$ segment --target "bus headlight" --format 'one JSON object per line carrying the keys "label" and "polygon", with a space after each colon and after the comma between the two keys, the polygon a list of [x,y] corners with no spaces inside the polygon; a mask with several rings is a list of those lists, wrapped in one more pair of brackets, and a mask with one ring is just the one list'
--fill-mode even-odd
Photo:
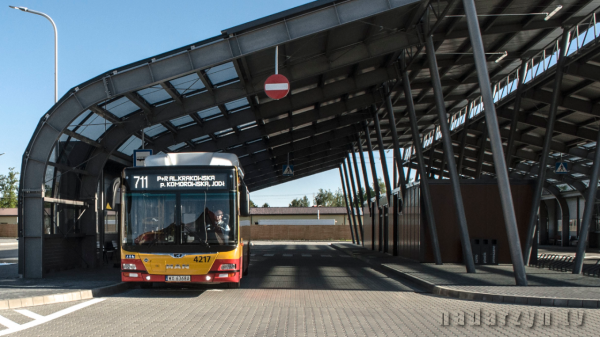
{"label": "bus headlight", "polygon": [[236,268],[236,264],[223,264],[220,266],[220,270],[235,270]]}
{"label": "bus headlight", "polygon": [[131,264],[125,263],[123,265],[123,270],[136,270],[137,268],[135,264]]}

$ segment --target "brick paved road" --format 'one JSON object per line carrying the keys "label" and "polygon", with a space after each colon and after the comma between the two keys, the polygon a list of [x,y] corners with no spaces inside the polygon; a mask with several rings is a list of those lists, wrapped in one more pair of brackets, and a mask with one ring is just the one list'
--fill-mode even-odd
{"label": "brick paved road", "polygon": [[[286,245],[257,245],[252,247],[251,276],[244,278],[242,289],[211,289],[203,287],[186,287],[163,286],[148,290],[132,290],[15,334],[14,336],[241,336],[399,336],[480,335],[505,336],[519,335],[542,336],[596,336],[600,330],[600,309],[578,310],[485,303],[436,297],[419,291],[409,284],[397,281],[370,268],[360,260],[348,257],[324,244],[290,244]],[[46,316],[79,304],[71,302],[62,304],[29,308],[34,314]],[[19,325],[36,320],[11,310],[4,310],[0,314]],[[471,326],[468,313],[480,313],[480,326]],[[571,326],[563,326],[567,312],[571,312]],[[448,326],[442,325],[443,312],[448,314]],[[530,316],[534,326],[529,329]],[[544,325],[544,316],[550,325]]]}

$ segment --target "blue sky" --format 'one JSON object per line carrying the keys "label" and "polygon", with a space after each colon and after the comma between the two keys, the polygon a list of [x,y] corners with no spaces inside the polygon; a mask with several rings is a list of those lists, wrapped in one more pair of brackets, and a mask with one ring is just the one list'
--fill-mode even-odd
{"label": "blue sky", "polygon": [[[58,27],[59,63],[58,67],[59,97],[75,86],[108,70],[188,44],[218,35],[221,30],[310,2],[299,0],[230,0],[226,2],[202,0],[191,1],[121,0],[86,1],[64,0],[56,1],[44,0],[0,0],[0,154],[0,174],[6,174],[10,166],[20,171],[22,155],[41,116],[52,107],[54,100],[54,54],[53,31],[50,23],[43,17],[10,9],[7,5],[22,6],[46,13],[52,17]],[[252,200],[260,204],[267,202],[272,206],[287,206],[292,199],[306,195],[310,198],[321,188],[335,190],[341,187],[338,170],[327,172],[252,193]],[[386,158],[391,169],[391,154],[387,153]],[[381,177],[378,153],[376,154],[378,171]]]}

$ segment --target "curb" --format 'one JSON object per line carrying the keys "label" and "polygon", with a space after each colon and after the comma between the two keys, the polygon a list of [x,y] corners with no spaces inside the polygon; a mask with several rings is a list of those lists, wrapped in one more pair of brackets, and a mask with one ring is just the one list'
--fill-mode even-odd
{"label": "curb", "polygon": [[412,275],[399,271],[387,265],[382,264],[381,267],[398,275],[406,279],[414,282],[425,288],[431,293],[436,295],[464,300],[481,301],[486,302],[510,304],[541,306],[567,307],[572,308],[600,308],[600,300],[591,300],[564,298],[555,298],[528,296],[497,295],[493,294],[468,291],[455,289],[448,287],[439,286]]}
{"label": "curb", "polygon": [[[453,289],[449,287],[439,286],[415,276],[403,272],[384,264],[380,264],[376,267],[380,267],[422,287],[427,291],[435,295],[464,300],[479,301],[495,303],[513,304],[539,306],[567,307],[572,308],[600,308],[600,300],[590,300],[578,299],[523,296],[499,295],[461,290]],[[367,259],[353,255],[347,252],[342,248],[332,244],[331,246],[351,256],[359,259],[373,266],[373,263]]]}
{"label": "curb", "polygon": [[66,293],[51,295],[40,296],[14,299],[0,300],[0,310],[7,309],[13,309],[59,303],[75,301],[113,295],[122,292],[131,288],[131,284],[122,282],[116,284],[98,288],[88,290],[84,290]]}

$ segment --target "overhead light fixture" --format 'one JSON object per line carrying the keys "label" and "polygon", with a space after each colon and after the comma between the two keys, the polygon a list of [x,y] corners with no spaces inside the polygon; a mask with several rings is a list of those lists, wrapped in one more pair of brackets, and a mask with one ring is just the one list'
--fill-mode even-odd
{"label": "overhead light fixture", "polygon": [[548,13],[544,19],[546,21],[550,19],[552,17],[559,11],[564,7],[562,5],[558,5],[552,12]]}
{"label": "overhead light fixture", "polygon": [[506,50],[500,57],[495,60],[495,63],[497,63],[501,61],[508,56],[508,54]]}

